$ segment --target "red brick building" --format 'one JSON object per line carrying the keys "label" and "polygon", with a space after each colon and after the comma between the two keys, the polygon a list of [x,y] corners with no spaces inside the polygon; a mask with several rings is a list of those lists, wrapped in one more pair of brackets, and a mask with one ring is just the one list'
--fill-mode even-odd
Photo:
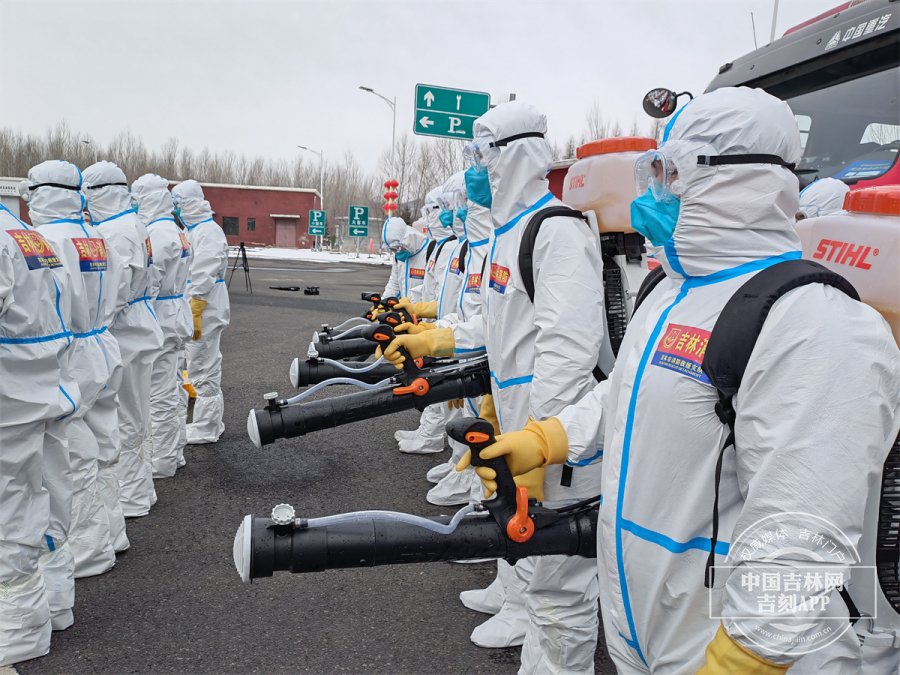
{"label": "red brick building", "polygon": [[[249,246],[273,246],[289,248],[312,248],[315,238],[308,234],[309,210],[321,209],[321,199],[317,189],[208,184],[201,183],[206,198],[212,207],[214,220],[224,229],[229,245],[237,245],[242,242]],[[3,197],[3,203],[10,199],[15,200],[15,187],[20,179],[0,179],[0,193]],[[26,223],[31,224],[26,203],[18,199],[18,214],[12,203],[10,209]],[[170,187],[178,183],[170,180]]]}
{"label": "red brick building", "polygon": [[274,246],[288,248],[312,248],[315,237],[308,234],[309,210],[321,209],[321,199],[316,189],[207,184],[200,183],[214,213],[214,221],[224,228],[229,245],[236,245],[243,241],[248,246]]}

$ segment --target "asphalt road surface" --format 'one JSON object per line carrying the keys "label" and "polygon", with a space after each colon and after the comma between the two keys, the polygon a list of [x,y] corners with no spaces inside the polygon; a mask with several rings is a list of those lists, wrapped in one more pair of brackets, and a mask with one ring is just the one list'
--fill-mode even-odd
{"label": "asphalt road surface", "polygon": [[[127,521],[131,549],[119,556],[115,568],[104,575],[76,581],[75,626],[53,635],[51,654],[17,666],[20,673],[155,672],[270,673],[516,673],[520,648],[488,650],[474,646],[468,636],[488,616],[467,609],[457,600],[460,591],[485,587],[494,577],[495,564],[416,564],[298,574],[283,573],[243,585],[232,562],[233,538],[244,514],[267,515],[276,503],[292,503],[299,516],[318,516],[364,509],[388,509],[430,516],[453,512],[425,502],[427,469],[449,457],[449,449],[438,455],[408,455],[398,452],[393,436],[395,429],[415,429],[419,417],[415,411],[355,424],[255,449],[245,433],[248,410],[262,406],[265,391],[294,396],[287,372],[293,357],[304,356],[312,333],[323,323],[334,325],[365,310],[359,291],[381,291],[390,271],[387,266],[251,261],[253,294],[246,292],[240,268],[230,286],[232,318],[222,340],[226,432],[217,444],[185,448],[186,465],[175,477],[157,481],[158,502],[147,517]],[[272,290],[269,286],[320,286],[320,296]],[[596,673],[615,673],[600,637]]]}

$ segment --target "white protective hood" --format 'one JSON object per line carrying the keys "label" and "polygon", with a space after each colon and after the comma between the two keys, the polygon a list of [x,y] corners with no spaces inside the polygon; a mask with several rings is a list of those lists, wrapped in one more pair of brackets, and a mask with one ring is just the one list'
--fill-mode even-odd
{"label": "white protective hood", "polygon": [[101,161],[90,166],[83,173],[83,181],[82,188],[87,200],[87,204],[92,220],[95,224],[122,213],[131,210],[131,196],[128,189],[126,175],[116,164],[106,161]]}
{"label": "white protective hood", "polygon": [[81,221],[85,201],[80,189],[82,182],[81,171],[73,164],[59,160],[49,160],[32,168],[28,175],[28,190],[31,196],[28,202],[30,218],[36,227],[55,221],[70,219]]}
{"label": "white protective hood", "polygon": [[173,218],[174,201],[168,187],[168,181],[155,174],[145,174],[132,183],[131,193],[139,207],[138,215],[146,225],[162,218]]}
{"label": "white protective hood", "polygon": [[850,190],[848,186],[840,180],[828,177],[818,180],[806,187],[800,194],[799,212],[807,218],[829,215],[843,210],[845,197]]}
{"label": "white protective hood", "polygon": [[[445,200],[452,204],[457,192],[461,191],[464,196],[466,191],[465,182],[465,171],[459,171],[448,178],[442,186],[443,195]],[[453,232],[459,240],[467,239],[467,233],[465,223],[457,217],[456,213],[458,209],[453,207]]]}
{"label": "white protective hood", "polygon": [[426,214],[424,218],[426,227],[429,234],[432,238],[439,242],[454,234],[452,228],[445,228],[440,221],[441,208],[438,202],[438,197],[443,196],[443,186],[438,186],[427,193],[425,201]]}
{"label": "white protective hood", "polygon": [[662,148],[679,170],[679,179],[683,184],[680,200],[680,213],[673,237],[662,247],[648,246],[662,263],[669,278],[699,277],[800,249],[800,241],[794,230],[799,191],[798,179],[787,167],[767,163],[717,166],[697,166],[697,155],[728,155],[759,154],[774,155],[789,163],[797,163],[801,155],[800,135],[796,121],[788,104],[760,90],[741,87],[720,89],[694,99],[678,112],[667,126]]}
{"label": "white protective hood", "polygon": [[[549,183],[546,177],[552,165],[551,147],[545,138],[531,137],[511,142],[490,158],[487,166],[492,195],[491,213],[494,227],[499,229],[549,193]],[[513,101],[493,108],[474,122],[473,129],[475,141],[484,144],[524,133],[547,133],[547,118],[531,105],[518,101]]]}
{"label": "white protective hood", "polygon": [[210,204],[206,200],[200,184],[193,179],[184,181],[173,188],[171,192],[174,202],[180,209],[179,219],[188,227],[213,218],[213,214]]}

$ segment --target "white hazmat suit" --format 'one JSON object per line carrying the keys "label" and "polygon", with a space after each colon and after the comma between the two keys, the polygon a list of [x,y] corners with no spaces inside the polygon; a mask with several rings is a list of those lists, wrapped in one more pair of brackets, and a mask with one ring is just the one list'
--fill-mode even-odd
{"label": "white hazmat suit", "polygon": [[428,237],[421,232],[407,225],[401,218],[391,217],[382,229],[382,248],[401,252],[400,256],[395,255],[390,277],[382,293],[383,298],[393,297],[402,298],[406,297],[415,302],[421,301],[427,260]]}
{"label": "white hazmat suit", "polygon": [[81,398],[77,384],[65,375],[67,348],[74,338],[68,327],[70,316],[68,290],[61,269],[62,263],[45,238],[0,206],[0,667],[45,655],[49,651],[51,626],[46,583],[39,569],[39,558],[48,547],[46,540],[50,519],[50,495],[43,483],[43,461],[46,427],[59,418],[74,413]]}
{"label": "white hazmat suit", "polygon": [[[173,217],[174,202],[166,180],[154,174],[146,174],[132,184],[132,195],[138,204],[138,214],[147,227],[152,247],[154,273],[151,288],[153,307],[163,333],[163,347],[152,364],[150,412],[152,436],[152,450],[144,459],[154,478],[170,477],[176,473],[178,455],[183,449],[185,418],[178,414],[182,399],[179,390],[182,380],[178,367],[178,357],[185,342],[193,333],[189,304],[186,295],[191,263],[191,246],[186,235],[176,224]],[[132,514],[126,511],[126,516],[146,515],[155,500],[155,491],[148,504],[144,498]]]}
{"label": "white hazmat suit", "polygon": [[[109,521],[96,483],[99,455],[98,441],[85,421],[86,415],[121,364],[119,348],[106,323],[113,317],[122,273],[120,260],[98,232],[83,221],[84,198],[80,191],[82,178],[78,167],[67,162],[51,160],[31,168],[28,180],[30,218],[42,236],[50,243],[63,265],[70,297],[71,318],[68,327],[74,334],[67,362],[67,372],[78,384],[82,400],[74,413],[48,427],[48,437],[59,452],[46,451],[44,458],[44,480],[50,491],[50,526],[47,532],[48,551],[42,556],[41,567],[48,584],[48,597],[54,629],[64,629],[73,623],[75,562],[68,539],[72,525],[77,526],[79,556],[88,572],[99,573],[112,567],[115,557],[110,538]],[[66,462],[60,458],[67,453]]]}
{"label": "white hazmat suit", "polygon": [[201,186],[195,180],[187,180],[174,187],[172,192],[180,218],[185,225],[193,256],[191,266],[189,289],[191,306],[194,313],[194,326],[202,328],[185,347],[188,375],[197,394],[194,405],[192,423],[187,426],[187,444],[215,443],[224,431],[224,401],[221,388],[222,360],[220,345],[222,333],[230,321],[230,304],[225,279],[228,262],[228,244],[223,229],[213,219],[211,207],[204,197]]}
{"label": "white hazmat suit", "polygon": [[[486,350],[490,360],[493,401],[502,433],[523,429],[528,419],[545,420],[588,393],[595,383],[592,372],[596,366],[603,337],[603,285],[599,237],[580,219],[556,216],[545,219],[533,247],[534,302],[528,296],[518,267],[519,245],[531,215],[545,207],[562,205],[551,196],[546,176],[552,162],[545,117],[528,104],[514,102],[496,107],[474,122],[475,144],[496,150],[483,155],[490,184],[493,233],[482,289],[482,317],[451,326],[455,354],[471,355],[474,350]],[[595,565],[586,559],[552,556],[520,561],[514,568],[500,564],[500,574],[506,596],[500,612],[473,632],[472,641],[483,646],[509,646],[524,638],[521,673],[592,673],[598,626],[597,609],[598,585]],[[548,467],[543,482],[543,498],[549,501],[582,499],[599,494],[601,454],[580,461],[572,471],[570,488],[563,485],[563,467]],[[397,347],[404,344],[413,356],[422,354],[421,344],[448,352],[447,334],[437,330],[398,338],[385,353],[391,361]],[[522,631],[521,604],[527,607],[528,625]]]}
{"label": "white hazmat suit", "polygon": [[[797,125],[788,105],[759,90],[724,88],[692,100],[669,124],[662,149],[678,169],[680,210],[672,238],[651,248],[667,275],[634,315],[620,348],[613,374],[587,397],[558,415],[568,438],[570,464],[604,452],[603,499],[598,527],[598,558],[605,637],[619,673],[694,673],[706,663],[705,650],[719,630],[722,615],[725,634],[715,638],[770,661],[770,666],[753,672],[775,673],[771,665],[795,663],[789,673],[858,673],[859,644],[849,628],[828,648],[801,659],[808,637],[823,629],[822,617],[833,616],[831,626],[848,627],[846,607],[836,591],[826,587],[827,609],[811,611],[809,625],[778,654],[760,650],[756,627],[771,634],[782,633],[778,615],[769,615],[741,580],[781,545],[779,531],[791,538],[794,554],[774,557],[786,574],[799,573],[817,557],[804,553],[803,529],[829,523],[856,545],[861,533],[866,493],[879,473],[900,424],[900,355],[885,322],[874,310],[825,285],[811,284],[788,292],[772,306],[734,400],[736,445],[725,450],[719,486],[717,564],[733,566],[717,570],[711,598],[703,583],[711,542],[716,462],[729,430],[716,415],[717,392],[698,368],[682,366],[701,363],[707,340],[726,301],[756,272],[782,260],[800,258],[800,243],[792,227],[798,203],[797,178],[788,168],[771,163],[698,165],[698,156],[765,155],[796,163],[801,154]],[[772,535],[745,547],[739,536],[767,518]],[[833,572],[846,572],[847,563],[821,555],[818,561]]]}
{"label": "white hazmat suit", "polygon": [[[83,188],[93,223],[123,262],[119,310],[109,330],[117,340],[123,363],[122,380],[113,398],[105,391],[95,404],[89,417],[99,420],[94,428],[117,419],[117,439],[112,432],[105,435],[95,432],[100,448],[98,480],[109,516],[115,551],[120,552],[128,548],[122,502],[144,501],[152,491],[152,483],[143,458],[143,445],[149,419],[151,364],[162,347],[163,335],[151,306],[152,248],[146,227],[133,210],[124,172],[115,164],[103,161],[88,167],[83,174]],[[129,496],[120,499],[119,480]]]}
{"label": "white hazmat suit", "polygon": [[[432,189],[427,195],[422,213],[427,231],[435,243],[430,255],[427,255],[427,248],[423,253],[426,257],[426,265],[420,300],[424,302],[439,302],[444,278],[453,257],[455,237],[452,227],[445,227],[440,220],[441,208],[437,200],[443,195],[443,186]],[[399,442],[399,451],[410,454],[432,454],[442,452],[444,448],[445,404],[427,406],[421,415],[419,427],[414,432],[397,432],[395,436]]]}
{"label": "white hazmat suit", "polygon": [[805,218],[809,218],[833,214],[843,210],[844,200],[850,189],[843,181],[829,177],[815,181],[800,192],[800,200],[798,212]]}

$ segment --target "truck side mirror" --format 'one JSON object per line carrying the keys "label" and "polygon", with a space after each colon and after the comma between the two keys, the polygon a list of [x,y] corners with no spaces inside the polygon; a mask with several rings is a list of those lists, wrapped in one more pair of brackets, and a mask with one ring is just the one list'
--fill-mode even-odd
{"label": "truck side mirror", "polygon": [[676,110],[678,97],[685,95],[692,99],[694,97],[688,92],[684,92],[677,94],[672,90],[661,88],[657,88],[652,90],[646,94],[643,100],[643,110],[650,116],[659,119],[665,118],[671,115]]}

